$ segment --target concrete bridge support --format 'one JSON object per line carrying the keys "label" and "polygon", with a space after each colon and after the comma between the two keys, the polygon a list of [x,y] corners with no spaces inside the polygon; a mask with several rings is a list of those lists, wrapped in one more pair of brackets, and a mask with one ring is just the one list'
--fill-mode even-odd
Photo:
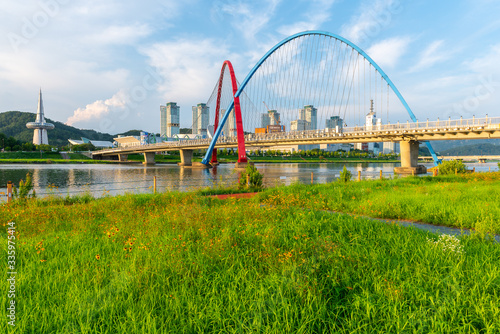
{"label": "concrete bridge support", "polygon": [[155,152],[146,152],[142,154],[144,155],[144,160],[143,164],[147,165],[151,165],[155,164]]}
{"label": "concrete bridge support", "polygon": [[180,152],[181,162],[177,164],[180,166],[191,166],[192,164],[193,150],[180,150]]}
{"label": "concrete bridge support", "polygon": [[181,162],[177,165],[184,167],[197,168],[202,169],[211,168],[211,166],[204,165],[203,163],[199,162],[194,162],[192,161],[193,155],[194,150],[187,150],[185,149],[180,151]]}
{"label": "concrete bridge support", "polygon": [[418,164],[418,158],[419,142],[414,140],[408,141],[400,141],[401,167],[394,168],[394,172],[398,174],[423,174],[427,173],[426,167]]}
{"label": "concrete bridge support", "polygon": [[126,154],[118,154],[118,159],[120,162],[124,162],[127,161],[128,157],[128,155]]}

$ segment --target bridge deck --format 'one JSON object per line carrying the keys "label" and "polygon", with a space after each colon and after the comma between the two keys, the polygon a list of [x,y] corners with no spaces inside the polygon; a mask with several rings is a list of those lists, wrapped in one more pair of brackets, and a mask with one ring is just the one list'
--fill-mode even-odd
{"label": "bridge deck", "polygon": [[[335,143],[384,142],[411,141],[460,140],[500,138],[500,117],[494,118],[467,120],[454,120],[431,122],[381,125],[369,127],[358,127],[344,128],[342,132],[336,132],[331,129],[304,131],[297,131],[268,134],[253,134],[245,135],[245,146],[250,147],[257,147],[295,145],[303,145]],[[212,139],[196,139],[194,140],[183,140],[153,144],[114,148],[94,152],[92,156],[108,156],[122,154],[157,152],[165,151],[207,149]],[[236,137],[223,137],[218,139],[216,148],[230,148],[239,146]]]}

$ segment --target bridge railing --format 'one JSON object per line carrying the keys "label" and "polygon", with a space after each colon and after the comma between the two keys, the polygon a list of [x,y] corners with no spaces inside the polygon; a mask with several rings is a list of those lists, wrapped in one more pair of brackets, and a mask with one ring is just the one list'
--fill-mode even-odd
{"label": "bridge railing", "polygon": [[[370,126],[364,126],[346,127],[338,131],[334,129],[327,129],[296,131],[282,132],[266,134],[249,134],[245,135],[245,142],[275,141],[309,139],[327,137],[338,137],[364,135],[388,132],[424,130],[431,131],[470,130],[476,129],[480,130],[485,129],[500,129],[500,117],[487,117],[483,118],[478,118],[451,120],[423,121],[389,124],[378,124]],[[114,148],[101,151],[99,153],[108,153],[119,152],[125,149],[130,148],[144,150],[172,148],[180,147],[184,148],[206,146],[210,144],[211,138],[205,139],[181,139],[177,141]],[[218,137],[217,144],[222,144],[237,145],[237,137],[222,137]]]}

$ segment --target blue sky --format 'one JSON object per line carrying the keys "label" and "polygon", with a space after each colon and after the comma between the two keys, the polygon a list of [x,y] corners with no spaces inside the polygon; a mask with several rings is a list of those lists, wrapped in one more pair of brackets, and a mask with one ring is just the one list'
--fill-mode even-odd
{"label": "blue sky", "polygon": [[173,100],[181,106],[181,126],[188,127],[191,123],[191,106],[208,100],[224,60],[232,60],[239,81],[243,80],[249,70],[272,46],[293,33],[311,29],[329,31],[349,39],[368,53],[384,70],[399,89],[419,119],[431,118],[500,116],[500,0],[431,1],[427,0],[405,1],[388,0],[360,1],[334,0],[296,1],[227,1],[169,0],[165,1],[63,0],[4,2],[0,14],[0,112],[11,110],[36,112],[38,88],[43,88],[46,117],[82,128],[89,128],[113,134],[131,129],[159,132],[159,105]]}

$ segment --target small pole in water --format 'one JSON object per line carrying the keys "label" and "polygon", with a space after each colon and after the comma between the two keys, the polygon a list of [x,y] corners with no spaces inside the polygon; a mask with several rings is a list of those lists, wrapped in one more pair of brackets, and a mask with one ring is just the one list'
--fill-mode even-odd
{"label": "small pole in water", "polygon": [[12,201],[12,188],[13,186],[12,181],[8,181],[7,186],[7,201],[8,203]]}
{"label": "small pole in water", "polygon": [[489,168],[489,172],[491,172],[491,165]]}
{"label": "small pole in water", "polygon": [[358,171],[358,181],[361,181],[361,171]]}
{"label": "small pole in water", "polygon": [[475,173],[475,167],[473,167],[473,173]]}
{"label": "small pole in water", "polygon": [[155,194],[156,194],[157,184],[157,178],[158,177],[154,176],[154,189],[153,189]]}
{"label": "small pole in water", "polygon": [[313,184],[313,174],[315,173],[311,172],[311,184]]}
{"label": "small pole in water", "polygon": [[383,173],[381,169],[380,171],[380,180],[384,179],[383,178]]}

